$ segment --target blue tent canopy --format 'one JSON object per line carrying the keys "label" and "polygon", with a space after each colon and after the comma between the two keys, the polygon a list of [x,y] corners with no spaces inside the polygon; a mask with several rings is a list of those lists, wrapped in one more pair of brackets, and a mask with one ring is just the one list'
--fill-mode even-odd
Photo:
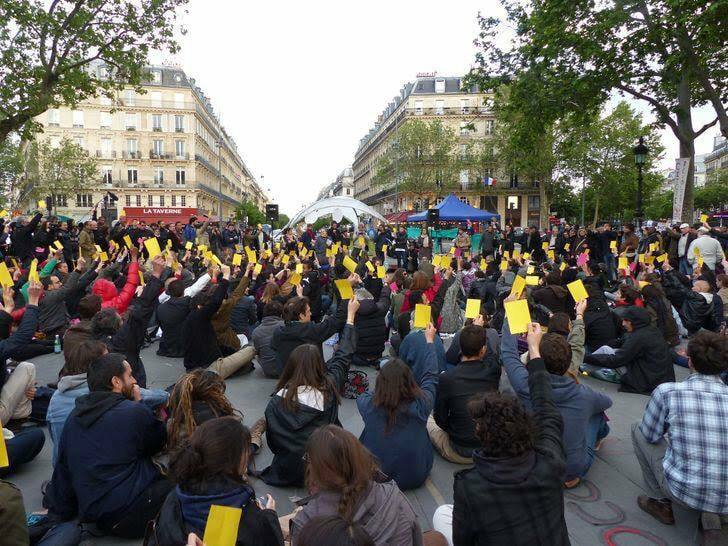
{"label": "blue tent canopy", "polygon": [[[486,222],[499,217],[498,214],[478,209],[460,201],[454,194],[451,194],[440,203],[432,208],[439,209],[440,214],[439,217],[441,221],[471,221]],[[425,211],[408,216],[407,222],[422,222],[427,220],[427,211]]]}

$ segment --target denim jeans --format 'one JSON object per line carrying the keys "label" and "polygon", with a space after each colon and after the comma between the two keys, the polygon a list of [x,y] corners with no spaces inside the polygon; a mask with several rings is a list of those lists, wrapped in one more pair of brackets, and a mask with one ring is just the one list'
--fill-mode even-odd
{"label": "denim jeans", "polygon": [[604,257],[604,263],[606,267],[607,271],[607,275],[609,280],[615,280],[616,276],[616,259],[614,255],[610,253],[606,253]]}
{"label": "denim jeans", "polygon": [[153,409],[167,402],[169,395],[167,391],[160,389],[152,389],[140,388],[141,397],[141,401],[146,405]]}
{"label": "denim jeans", "polygon": [[395,253],[397,261],[397,268],[402,268],[406,269],[407,267],[407,254],[406,250],[396,250]]}
{"label": "denim jeans", "polygon": [[12,439],[6,440],[6,445],[10,466],[0,469],[0,477],[4,477],[12,473],[20,466],[31,461],[39,454],[43,447],[45,442],[45,434],[41,428],[31,428],[17,433]]}
{"label": "denim jeans", "polygon": [[693,272],[693,269],[686,257],[679,257],[679,272],[687,276],[691,276]]}
{"label": "denim jeans", "polygon": [[581,477],[584,477],[593,463],[596,455],[595,447],[598,442],[609,434],[610,429],[607,423],[606,415],[602,412],[594,415],[590,418],[586,433],[587,466]]}

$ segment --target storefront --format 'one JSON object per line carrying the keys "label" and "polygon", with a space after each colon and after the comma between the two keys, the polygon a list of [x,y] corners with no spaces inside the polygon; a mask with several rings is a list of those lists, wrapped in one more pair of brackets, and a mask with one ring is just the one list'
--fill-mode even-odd
{"label": "storefront", "polygon": [[128,221],[137,220],[142,220],[148,224],[155,222],[161,222],[173,223],[177,222],[188,223],[190,216],[200,216],[197,208],[185,207],[124,207],[123,211],[120,215],[124,215]]}

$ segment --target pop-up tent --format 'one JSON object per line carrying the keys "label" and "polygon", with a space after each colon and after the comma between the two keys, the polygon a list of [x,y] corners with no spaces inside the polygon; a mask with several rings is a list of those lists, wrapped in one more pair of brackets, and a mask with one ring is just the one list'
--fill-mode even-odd
{"label": "pop-up tent", "polygon": [[[500,217],[498,214],[478,209],[460,201],[454,194],[450,194],[440,203],[432,208],[439,209],[439,219],[442,221],[468,221],[486,222]],[[408,222],[422,222],[427,220],[427,209],[425,211],[408,216]]]}
{"label": "pop-up tent", "polygon": [[367,205],[357,200],[350,197],[329,197],[321,200],[301,210],[289,221],[285,228],[294,226],[303,221],[307,223],[312,224],[322,217],[330,215],[334,221],[339,222],[344,218],[348,219],[352,224],[356,225],[359,221],[360,216],[370,216],[386,223],[386,219],[376,211]]}

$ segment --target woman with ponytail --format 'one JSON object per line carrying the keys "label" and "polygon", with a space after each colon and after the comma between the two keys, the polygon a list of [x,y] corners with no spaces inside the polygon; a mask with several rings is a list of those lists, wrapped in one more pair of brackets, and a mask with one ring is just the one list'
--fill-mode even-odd
{"label": "woman with ponytail", "polygon": [[447,543],[440,533],[429,532],[423,535],[417,517],[408,500],[393,481],[388,479],[379,471],[372,455],[350,432],[333,425],[327,425],[316,430],[310,437],[306,452],[306,484],[313,498],[290,521],[290,532],[293,546],[299,546],[301,537],[307,537],[309,533],[302,532],[314,519],[324,516],[339,516],[349,526],[354,524],[365,532],[376,546],[433,546]]}
{"label": "woman with ponytail", "polygon": [[146,544],[154,546],[185,545],[190,532],[202,537],[212,504],[242,509],[242,513],[238,528],[236,546],[283,546],[283,538],[273,499],[269,494],[264,507],[256,498],[255,491],[247,482],[245,473],[251,450],[250,433],[236,417],[228,416],[211,419],[196,427],[189,438],[185,439],[172,454],[170,464],[170,477],[177,484],[167,497],[153,526],[149,531]]}

